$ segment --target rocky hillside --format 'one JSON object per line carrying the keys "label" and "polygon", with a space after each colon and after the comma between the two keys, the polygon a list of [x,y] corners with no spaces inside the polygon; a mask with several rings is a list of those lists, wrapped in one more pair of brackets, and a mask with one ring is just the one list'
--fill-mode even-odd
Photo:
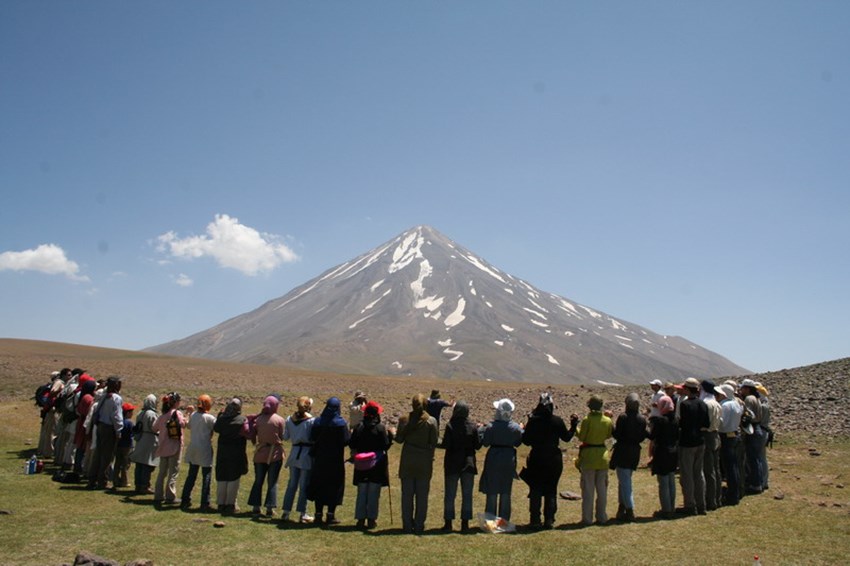
{"label": "rocky hillside", "polygon": [[[492,401],[508,396],[515,402],[519,419],[534,408],[540,392],[547,389],[554,393],[559,415],[583,414],[589,394],[600,393],[605,401],[605,408],[618,413],[623,409],[625,396],[632,391],[639,392],[646,409],[651,392],[648,384],[622,386],[602,385],[556,385],[475,381],[441,380],[411,377],[361,376],[302,371],[293,368],[230,363],[55,343],[0,339],[0,402],[14,402],[23,410],[36,412],[31,400],[35,388],[46,380],[52,371],[64,367],[82,367],[98,378],[118,373],[126,378],[123,392],[131,402],[139,402],[148,394],[178,390],[187,398],[202,393],[211,394],[220,407],[230,395],[240,395],[249,407],[257,407],[268,392],[278,392],[285,398],[282,413],[287,412],[295,397],[306,394],[314,398],[318,407],[330,396],[338,396],[347,404],[358,389],[365,391],[384,406],[386,419],[392,423],[409,410],[411,396],[419,392],[427,394],[434,388],[441,389],[444,398],[465,399],[470,405],[472,417],[482,422],[491,419]],[[850,405],[850,357],[809,366],[750,376],[768,386],[773,412],[773,424],[780,437],[791,434],[816,436],[821,439],[829,437],[850,437],[850,422],[844,413]],[[446,410],[443,416],[445,421],[451,412]]]}

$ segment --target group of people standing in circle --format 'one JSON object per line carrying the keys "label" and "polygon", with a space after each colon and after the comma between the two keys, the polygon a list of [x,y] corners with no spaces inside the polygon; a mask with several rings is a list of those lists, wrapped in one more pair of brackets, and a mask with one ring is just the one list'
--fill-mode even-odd
{"label": "group of people standing in circle", "polygon": [[[529,486],[529,529],[554,528],[564,459],[560,442],[580,441],[575,464],[580,474],[582,508],[580,525],[607,524],[608,470],[616,470],[618,503],[616,521],[635,520],[632,474],[639,467],[642,441],[650,439],[650,471],[658,478],[659,518],[670,518],[678,514],[703,514],[722,505],[735,505],[744,492],[755,493],[768,488],[764,444],[770,421],[766,390],[749,381],[719,385],[690,378],[664,392],[661,382],[653,379],[651,408],[644,417],[638,393],[630,393],[615,423],[600,396],[592,395],[587,402],[587,416],[570,415],[568,422],[556,414],[552,391],[543,392],[523,425],[514,419],[515,405],[508,397],[493,402],[493,418],[486,424],[471,421],[468,403],[443,401],[438,390],[412,396],[409,413],[399,417],[397,426],[384,425],[382,405],[357,391],[344,419],[339,397],[329,397],[319,415],[313,416],[313,400],[305,395],[297,399],[292,414],[280,416],[280,395],[265,396],[260,413],[244,416],[241,398],[233,397],[213,416],[213,400],[205,394],[184,409],[180,394],[147,395],[134,422],[130,419],[135,408],[119,397],[121,378],[111,378],[99,390],[80,374],[55,376],[50,399],[42,405],[42,452],[52,449],[60,468],[54,479],[75,482],[85,478],[91,488],[125,487],[128,462],[136,463],[133,477],[137,494],[153,496],[154,504],[190,508],[200,473],[200,510],[236,514],[241,480],[249,471],[248,444],[254,445],[252,458],[254,477],[247,504],[254,516],[274,517],[278,506],[278,482],[284,466],[289,472],[282,503],[281,520],[327,526],[340,523],[337,511],[344,499],[347,463],[353,464],[352,483],[357,487],[354,514],[357,529],[377,528],[382,489],[390,485],[389,451],[394,443],[401,444],[398,468],[401,492],[401,525],[404,532],[423,533],[437,448],[444,450],[443,531],[452,531],[459,514],[461,531],[471,531],[478,450],[487,448],[477,488],[485,497],[484,514],[511,521],[513,481],[519,477]],[[83,433],[74,428],[72,458],[65,452],[65,405],[78,407]],[[675,472],[679,471],[684,507],[676,508]],[[188,474],[178,495],[177,482],[182,459],[188,463]],[[523,443],[531,448],[518,474],[517,449]],[[440,441],[440,416],[445,408],[452,410]],[[88,467],[79,451],[91,451]],[[216,481],[215,509],[212,503],[212,478]],[[189,444],[184,447],[184,430],[191,430]],[[121,418],[116,417],[116,406],[124,407]],[[126,439],[127,450],[115,450]],[[455,505],[460,490],[460,513]]]}

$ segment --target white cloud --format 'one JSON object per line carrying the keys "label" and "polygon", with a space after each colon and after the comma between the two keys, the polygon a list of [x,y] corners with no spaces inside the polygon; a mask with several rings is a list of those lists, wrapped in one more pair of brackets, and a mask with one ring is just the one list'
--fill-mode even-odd
{"label": "white cloud", "polygon": [[192,286],[194,282],[190,277],[185,274],[181,273],[176,277],[175,282],[178,285],[182,287],[188,287]]}
{"label": "white cloud", "polygon": [[35,271],[52,275],[63,275],[74,281],[90,281],[87,276],[79,275],[79,265],[67,258],[63,249],[55,244],[41,244],[37,248],[18,252],[10,251],[0,253],[0,270],[25,271]]}
{"label": "white cloud", "polygon": [[259,273],[271,271],[283,263],[293,262],[299,259],[293,250],[281,242],[279,236],[259,232],[253,228],[240,224],[237,218],[233,218],[225,214],[218,214],[207,227],[205,235],[180,238],[172,231],[160,235],[157,239],[157,250],[173,257],[187,259],[210,257],[214,259],[219,266],[237,270],[247,275],[253,276]]}

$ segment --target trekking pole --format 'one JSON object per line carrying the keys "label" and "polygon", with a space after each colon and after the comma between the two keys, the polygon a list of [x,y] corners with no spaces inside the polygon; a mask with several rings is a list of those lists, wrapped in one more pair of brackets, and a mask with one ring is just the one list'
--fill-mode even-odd
{"label": "trekking pole", "polygon": [[387,452],[387,466],[388,494],[389,502],[390,520],[392,526],[393,524],[393,520],[392,497],[392,489],[390,481],[389,461],[389,457]]}

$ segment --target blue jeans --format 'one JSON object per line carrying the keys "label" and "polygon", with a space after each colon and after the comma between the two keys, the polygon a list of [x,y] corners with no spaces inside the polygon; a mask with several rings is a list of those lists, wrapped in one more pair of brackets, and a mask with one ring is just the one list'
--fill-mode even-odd
{"label": "blue jeans", "polygon": [[277,486],[279,474],[282,466],[282,461],[275,461],[270,464],[262,463],[255,463],[255,480],[250,493],[248,501],[248,505],[259,508],[261,500],[263,485],[268,475],[268,488],[266,494],[264,506],[267,508],[274,508],[277,504]]}
{"label": "blue jeans", "polygon": [[444,509],[444,520],[450,521],[455,519],[455,502],[459,482],[461,489],[461,520],[470,520],[473,516],[472,508],[474,481],[474,474],[470,473],[462,473],[460,474],[445,474]]}
{"label": "blue jeans", "polygon": [[290,474],[284,497],[283,508],[284,512],[288,513],[292,510],[292,506],[295,496],[296,489],[298,492],[298,499],[296,511],[302,514],[306,512],[307,504],[307,487],[309,483],[310,473],[309,469],[290,467]]}
{"label": "blue jeans", "polygon": [[191,495],[195,484],[199,468],[201,469],[202,473],[201,505],[205,506],[210,504],[211,471],[213,467],[205,467],[201,468],[199,465],[191,464],[190,465],[187,477],[183,487],[181,498],[183,504],[188,504],[191,499]]}
{"label": "blue jeans", "polygon": [[657,475],[660,504],[663,512],[671,513],[675,511],[676,495],[676,488],[675,473],[670,473],[665,475]]}
{"label": "blue jeans", "polygon": [[357,494],[355,506],[355,519],[359,520],[368,519],[376,520],[378,516],[380,494],[382,485],[374,482],[362,482],[357,485]]}
{"label": "blue jeans", "polygon": [[754,432],[750,435],[744,435],[744,443],[746,458],[746,467],[745,489],[750,492],[761,492],[763,489],[763,471],[762,466],[761,451],[764,447],[764,433],[760,426],[753,425]]}
{"label": "blue jeans", "polygon": [[633,470],[629,468],[621,468],[616,468],[616,473],[618,481],[618,503],[627,509],[634,509],[634,505],[632,483],[632,478]]}

